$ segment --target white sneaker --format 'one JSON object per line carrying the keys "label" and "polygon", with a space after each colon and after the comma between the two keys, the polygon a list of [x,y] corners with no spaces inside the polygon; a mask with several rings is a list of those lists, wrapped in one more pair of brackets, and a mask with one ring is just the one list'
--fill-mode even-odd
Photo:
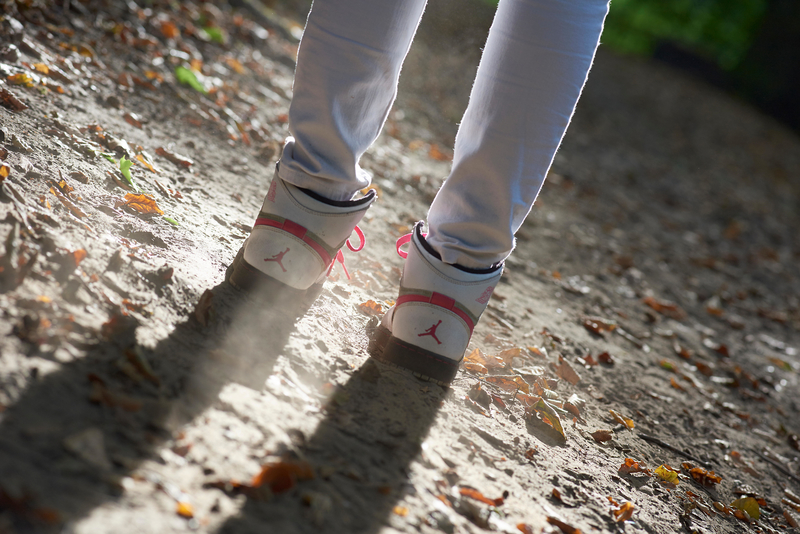
{"label": "white sneaker", "polygon": [[[337,260],[344,266],[341,248],[346,244],[350,250],[357,252],[364,246],[364,237],[357,225],[376,197],[375,191],[371,190],[363,197],[350,201],[332,201],[308,190],[299,188],[280,179],[276,172],[253,229],[226,274],[226,279],[235,287],[246,290],[264,287],[272,290],[285,289],[299,293],[318,291]],[[361,241],[356,249],[348,239],[355,229]]]}
{"label": "white sneaker", "polygon": [[502,264],[492,269],[482,270],[468,270],[444,263],[427,243],[418,222],[411,235],[398,241],[398,248],[404,241],[411,240],[401,281],[399,295],[395,305],[387,312],[370,340],[369,351],[375,359],[411,370],[418,377],[444,385],[449,384],[456,375],[475,326],[486,307],[493,291],[502,274]]}

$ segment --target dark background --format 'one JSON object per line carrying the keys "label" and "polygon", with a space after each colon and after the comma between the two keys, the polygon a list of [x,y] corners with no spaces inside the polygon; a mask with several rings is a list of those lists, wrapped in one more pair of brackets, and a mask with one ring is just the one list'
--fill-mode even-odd
{"label": "dark background", "polygon": [[[602,38],[603,45],[619,53],[645,57],[664,62],[750,103],[796,131],[800,131],[800,0],[613,0]],[[465,50],[472,49],[477,58],[493,16],[496,0],[430,0],[417,38],[432,47],[446,40],[450,44],[458,41]],[[283,12],[304,15],[311,3],[307,0],[262,0],[263,4]]]}

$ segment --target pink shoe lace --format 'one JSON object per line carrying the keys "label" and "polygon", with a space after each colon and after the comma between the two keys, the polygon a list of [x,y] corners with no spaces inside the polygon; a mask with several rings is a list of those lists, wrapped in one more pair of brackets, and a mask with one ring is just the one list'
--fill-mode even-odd
{"label": "pink shoe lace", "polygon": [[[341,264],[347,279],[350,280],[351,278],[345,264],[344,257],[342,250],[340,249],[337,253],[328,270],[326,276],[330,275],[337,261]],[[346,244],[350,251],[355,252],[361,251],[365,245],[365,236],[362,230],[356,225],[354,229],[360,240],[360,245],[356,249],[351,243],[349,237]]]}
{"label": "pink shoe lace", "polygon": [[[402,246],[410,242],[412,237],[412,233],[408,233],[398,239],[396,243],[396,249],[399,256],[405,259],[408,255],[407,251],[401,250]],[[422,236],[425,237],[429,234],[426,233],[422,233]]]}

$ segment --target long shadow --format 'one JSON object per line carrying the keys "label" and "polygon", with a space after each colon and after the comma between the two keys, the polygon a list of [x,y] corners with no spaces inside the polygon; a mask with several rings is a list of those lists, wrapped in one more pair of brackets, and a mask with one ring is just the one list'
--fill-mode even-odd
{"label": "long shadow", "polygon": [[255,497],[249,498],[238,514],[230,519],[218,530],[221,534],[238,534],[272,532],[285,534],[329,532],[354,533],[374,533],[387,525],[395,503],[408,490],[409,466],[421,451],[420,445],[426,436],[447,393],[443,387],[432,385],[426,387],[408,373],[368,359],[333,397],[327,408],[327,414],[312,436],[299,446],[296,454],[309,463],[317,473],[314,479],[300,482],[293,490],[266,499]]}
{"label": "long shadow", "polygon": [[193,419],[216,400],[222,387],[233,380],[261,389],[297,322],[310,306],[291,298],[272,298],[273,306],[265,306],[259,298],[245,299],[225,282],[214,288],[209,309],[180,324],[151,351],[136,345],[137,320],[121,315],[103,328],[105,339],[90,349],[85,357],[79,358],[40,378],[24,392],[20,399],[3,413],[0,420],[0,531],[9,526],[17,533],[60,531],[64,523],[73,522],[121,494],[121,479],[147,459],[157,459],[158,451],[176,427]]}

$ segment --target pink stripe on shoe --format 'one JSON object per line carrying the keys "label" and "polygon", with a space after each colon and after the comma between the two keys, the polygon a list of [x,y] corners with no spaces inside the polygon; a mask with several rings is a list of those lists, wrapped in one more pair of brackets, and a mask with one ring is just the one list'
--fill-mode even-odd
{"label": "pink stripe on shoe", "polygon": [[449,310],[461,318],[467,325],[471,336],[475,325],[471,318],[457,306],[456,300],[434,291],[430,297],[424,295],[414,294],[409,294],[401,295],[396,302],[396,306],[411,302],[417,302],[428,303]]}
{"label": "pink stripe on shoe", "polygon": [[256,218],[255,226],[261,225],[281,229],[302,240],[312,248],[320,257],[325,265],[331,265],[333,259],[327,251],[318,243],[306,235],[308,231],[305,227],[287,219],[282,222],[277,221],[264,217]]}

